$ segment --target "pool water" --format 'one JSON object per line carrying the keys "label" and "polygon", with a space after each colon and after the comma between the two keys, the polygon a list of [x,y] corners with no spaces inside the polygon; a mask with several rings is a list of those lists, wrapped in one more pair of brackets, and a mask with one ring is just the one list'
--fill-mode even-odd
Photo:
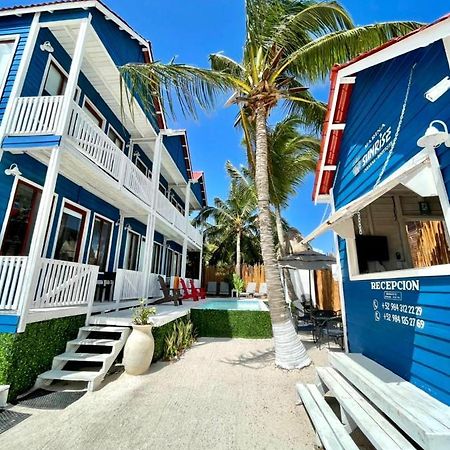
{"label": "pool water", "polygon": [[210,299],[205,303],[201,305],[195,306],[196,309],[229,310],[235,310],[258,311],[266,311],[267,308],[262,301],[256,300],[220,300]]}

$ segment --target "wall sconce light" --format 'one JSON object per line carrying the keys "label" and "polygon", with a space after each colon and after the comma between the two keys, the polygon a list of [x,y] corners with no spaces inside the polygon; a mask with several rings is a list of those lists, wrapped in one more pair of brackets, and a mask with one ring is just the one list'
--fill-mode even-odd
{"label": "wall sconce light", "polygon": [[45,51],[49,53],[53,53],[54,52],[54,48],[53,47],[49,41],[47,41],[40,45],[40,47],[41,51]]}
{"label": "wall sconce light", "polygon": [[18,164],[13,163],[8,169],[5,169],[4,173],[8,176],[18,176],[22,175],[17,165]]}
{"label": "wall sconce light", "polygon": [[450,79],[447,75],[445,78],[441,80],[441,81],[431,88],[425,93],[425,98],[431,102],[435,102],[437,100],[443,95],[450,89]]}
{"label": "wall sconce light", "polygon": [[[417,144],[418,146],[423,148],[430,147],[436,148],[445,143],[446,147],[450,147],[450,141],[449,136],[448,129],[446,125],[443,121],[439,120],[433,120],[430,124],[425,133],[422,137],[418,139]],[[437,124],[442,125],[443,131],[438,130],[433,124]]]}

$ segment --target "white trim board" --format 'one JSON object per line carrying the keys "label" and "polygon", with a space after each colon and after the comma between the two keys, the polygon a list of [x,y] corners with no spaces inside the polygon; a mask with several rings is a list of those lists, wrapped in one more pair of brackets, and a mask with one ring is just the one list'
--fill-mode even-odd
{"label": "white trim board", "polygon": [[[111,219],[101,214],[94,212],[92,216],[92,220],[90,226],[89,243],[87,247],[87,264],[92,264],[88,261],[90,256],[89,253],[91,248],[94,228],[95,224],[95,219],[97,218],[111,223],[111,230],[109,238],[109,242],[107,248],[107,256],[105,266],[105,271],[109,271],[108,270],[111,254],[112,244],[112,240],[115,229],[115,222]],[[103,272],[98,272],[101,273]]]}
{"label": "white trim board", "polygon": [[55,232],[54,240],[51,255],[51,259],[55,259],[55,255],[58,238],[61,225],[61,222],[64,211],[65,205],[69,205],[70,210],[70,205],[78,209],[80,209],[86,212],[85,221],[80,248],[80,252],[78,260],[73,262],[83,263],[85,253],[87,233],[89,227],[91,212],[92,211],[83,206],[64,197],[61,200],[61,206],[59,214],[58,223]]}
{"label": "white trim board", "polygon": [[12,51],[6,66],[6,71],[3,77],[4,78],[0,78],[0,98],[2,97],[5,86],[9,75],[11,71],[12,64],[15,56],[20,38],[20,34],[14,34],[10,35],[5,35],[0,37],[0,43],[7,41],[14,41]]}

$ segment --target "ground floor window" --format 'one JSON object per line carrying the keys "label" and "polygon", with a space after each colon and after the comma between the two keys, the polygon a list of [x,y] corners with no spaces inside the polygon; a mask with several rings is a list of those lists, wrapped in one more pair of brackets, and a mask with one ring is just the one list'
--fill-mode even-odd
{"label": "ground floor window", "polygon": [[30,245],[41,197],[41,189],[19,179],[12,203],[1,248],[1,255],[25,256],[28,255]]}
{"label": "ground floor window", "polygon": [[107,263],[109,255],[110,245],[112,233],[112,221],[109,220],[96,215],[93,223],[92,234],[89,252],[89,264],[98,265],[100,272],[105,272],[107,269]]}
{"label": "ground floor window", "polygon": [[161,270],[160,270],[162,255],[162,245],[158,243],[154,243],[153,246],[152,268],[151,271],[152,273],[159,274]]}
{"label": "ground floor window", "polygon": [[141,236],[138,234],[128,229],[127,234],[126,247],[124,264],[124,268],[128,270],[139,270],[139,265],[141,246]]}
{"label": "ground floor window", "polygon": [[450,243],[441,203],[437,195],[420,196],[420,189],[411,189],[407,183],[398,185],[362,209],[352,218],[355,232],[355,240],[357,267],[359,274],[367,274],[379,272],[421,268],[441,265],[450,263]]}
{"label": "ground floor window", "polygon": [[54,258],[60,260],[78,262],[81,260],[82,246],[84,235],[87,212],[69,203],[65,203],[62,212],[55,251]]}

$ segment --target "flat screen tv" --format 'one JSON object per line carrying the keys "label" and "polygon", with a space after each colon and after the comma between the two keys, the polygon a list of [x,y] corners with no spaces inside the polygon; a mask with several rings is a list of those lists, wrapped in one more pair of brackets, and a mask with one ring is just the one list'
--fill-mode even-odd
{"label": "flat screen tv", "polygon": [[381,262],[389,260],[389,256],[388,241],[386,236],[356,235],[356,244],[359,268],[360,273],[364,273],[368,271],[368,261],[376,261]]}

